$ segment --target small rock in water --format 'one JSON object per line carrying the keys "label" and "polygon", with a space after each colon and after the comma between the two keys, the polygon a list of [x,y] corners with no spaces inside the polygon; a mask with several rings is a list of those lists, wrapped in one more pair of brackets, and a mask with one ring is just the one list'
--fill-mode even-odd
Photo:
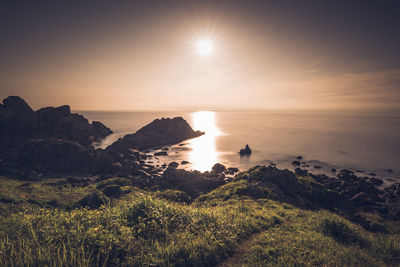
{"label": "small rock in water", "polygon": [[376,176],[376,173],[372,173],[374,172],[368,174],[371,176]]}
{"label": "small rock in water", "polygon": [[167,147],[162,148],[163,151],[168,151],[170,149]]}
{"label": "small rock in water", "polygon": [[239,152],[240,156],[249,155],[252,153],[252,152],[248,144],[246,144],[245,148],[240,150]]}
{"label": "small rock in water", "polygon": [[169,154],[167,152],[163,151],[159,152],[154,153],[154,156],[166,156]]}
{"label": "small rock in water", "polygon": [[296,159],[298,160],[302,160],[304,158],[301,156],[297,156]]}
{"label": "small rock in water", "polygon": [[184,160],[184,161],[181,162],[182,165],[189,164],[190,162]]}
{"label": "small rock in water", "polygon": [[337,170],[334,168],[332,168],[331,171],[332,173],[336,173]]}
{"label": "small rock in water", "polygon": [[388,169],[386,170],[388,173],[392,173],[394,171],[392,169]]}
{"label": "small rock in water", "polygon": [[296,160],[292,162],[292,165],[295,166],[300,166],[301,163],[299,163],[301,162]]}
{"label": "small rock in water", "polygon": [[322,167],[317,165],[313,167],[316,169],[321,169]]}
{"label": "small rock in water", "polygon": [[239,172],[239,169],[235,167],[232,167],[228,168],[228,172],[229,171],[234,173]]}

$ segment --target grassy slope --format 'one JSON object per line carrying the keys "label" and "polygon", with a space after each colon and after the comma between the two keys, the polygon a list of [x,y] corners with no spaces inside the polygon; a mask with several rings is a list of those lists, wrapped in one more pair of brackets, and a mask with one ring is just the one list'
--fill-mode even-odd
{"label": "grassy slope", "polygon": [[[220,263],[256,265],[358,265],[367,266],[396,265],[400,264],[400,238],[398,228],[394,228],[397,233],[385,234],[373,234],[337,215],[327,211],[315,211],[299,209],[289,204],[267,199],[255,200],[241,194],[246,187],[246,181],[240,180],[226,185],[198,198],[190,205],[170,200],[175,198],[182,201],[182,193],[170,191],[166,193],[151,192],[128,186],[133,191],[110,205],[97,210],[79,209],[70,209],[73,202],[94,189],[94,185],[81,188],[51,186],[41,182],[21,187],[22,182],[0,178],[1,205],[0,238],[0,265],[15,265],[19,266],[42,265],[86,266],[91,265],[150,265],[155,266],[178,265],[182,266],[203,265],[216,265]],[[55,201],[60,206],[55,208],[48,204]],[[28,199],[36,199],[38,203],[33,203]],[[272,194],[267,188],[266,195]]]}

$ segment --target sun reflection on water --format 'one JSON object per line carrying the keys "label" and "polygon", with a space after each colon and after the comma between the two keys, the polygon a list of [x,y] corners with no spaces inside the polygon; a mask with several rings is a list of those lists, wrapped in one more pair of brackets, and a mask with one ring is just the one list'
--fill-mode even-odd
{"label": "sun reflection on water", "polygon": [[192,149],[189,153],[189,159],[192,164],[193,169],[201,171],[210,171],[213,165],[218,162],[218,153],[216,147],[216,138],[221,135],[221,132],[216,125],[215,112],[209,111],[199,111],[192,114],[192,126],[194,130],[204,131],[206,133],[203,136],[190,140],[190,145]]}

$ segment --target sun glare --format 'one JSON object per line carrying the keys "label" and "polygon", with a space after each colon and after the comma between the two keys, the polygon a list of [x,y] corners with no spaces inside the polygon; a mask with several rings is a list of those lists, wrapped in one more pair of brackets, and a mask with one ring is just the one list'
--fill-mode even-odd
{"label": "sun glare", "polygon": [[212,41],[208,39],[200,39],[196,44],[196,49],[198,54],[202,56],[210,56],[214,51],[214,45]]}
{"label": "sun glare", "polygon": [[194,129],[204,131],[206,135],[196,138],[192,139],[189,141],[191,145],[192,149],[189,154],[189,159],[192,164],[193,168],[200,171],[210,171],[213,165],[218,162],[218,153],[216,147],[216,138],[222,134],[218,128],[216,124],[215,117],[215,112],[207,111],[199,111],[192,114],[192,124]]}

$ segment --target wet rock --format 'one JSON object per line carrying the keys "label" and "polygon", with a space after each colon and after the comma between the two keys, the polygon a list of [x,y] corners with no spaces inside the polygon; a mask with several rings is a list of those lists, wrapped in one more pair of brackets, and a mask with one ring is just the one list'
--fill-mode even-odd
{"label": "wet rock", "polygon": [[382,183],[384,182],[380,179],[376,178],[369,178],[368,181],[377,186],[384,184]]}
{"label": "wet rock", "polygon": [[296,159],[300,161],[301,160],[304,158],[301,156],[297,156]]}
{"label": "wet rock", "polygon": [[249,146],[250,145],[246,144],[245,148],[240,150],[239,152],[240,156],[250,155],[252,152],[252,151]]}
{"label": "wet rock", "polygon": [[295,161],[292,162],[292,165],[295,166],[300,166],[301,165],[300,161],[295,160]]}
{"label": "wet rock", "polygon": [[393,173],[393,171],[394,170],[390,169],[385,170],[389,173]]}
{"label": "wet rock", "polygon": [[314,169],[321,169],[322,167],[318,165],[316,165],[315,164]]}
{"label": "wet rock", "polygon": [[357,176],[354,175],[354,172],[346,169],[342,169],[337,176],[341,179],[347,181],[352,182],[358,180]]}
{"label": "wet rock", "polygon": [[180,165],[176,162],[170,162],[168,165],[169,168],[176,168]]}
{"label": "wet rock", "polygon": [[189,162],[184,160],[184,161],[181,162],[182,165],[185,165],[191,163]]}
{"label": "wet rock", "polygon": [[226,168],[223,164],[217,163],[212,167],[212,172],[219,173],[221,173],[225,171],[226,169]]}
{"label": "wet rock", "polygon": [[372,172],[372,173],[367,174],[371,176],[376,176],[376,173]]}
{"label": "wet rock", "polygon": [[168,153],[164,151],[162,151],[154,153],[154,156],[167,156],[168,154]]}
{"label": "wet rock", "polygon": [[300,176],[306,176],[308,175],[308,171],[306,170],[304,170],[300,168],[296,168],[295,171],[296,174]]}
{"label": "wet rock", "polygon": [[332,168],[331,171],[332,173],[336,173],[338,171],[334,168]]}
{"label": "wet rock", "polygon": [[198,131],[194,131],[182,117],[176,117],[172,119],[167,118],[157,119],[142,128],[135,133],[127,135],[115,142],[106,149],[111,152],[124,151],[127,149],[132,148],[140,150],[145,150],[149,148],[175,144],[182,142],[184,140],[200,136],[204,134],[204,132]]}
{"label": "wet rock", "polygon": [[228,171],[234,173],[239,172],[239,169],[235,167],[230,167],[229,166]]}

